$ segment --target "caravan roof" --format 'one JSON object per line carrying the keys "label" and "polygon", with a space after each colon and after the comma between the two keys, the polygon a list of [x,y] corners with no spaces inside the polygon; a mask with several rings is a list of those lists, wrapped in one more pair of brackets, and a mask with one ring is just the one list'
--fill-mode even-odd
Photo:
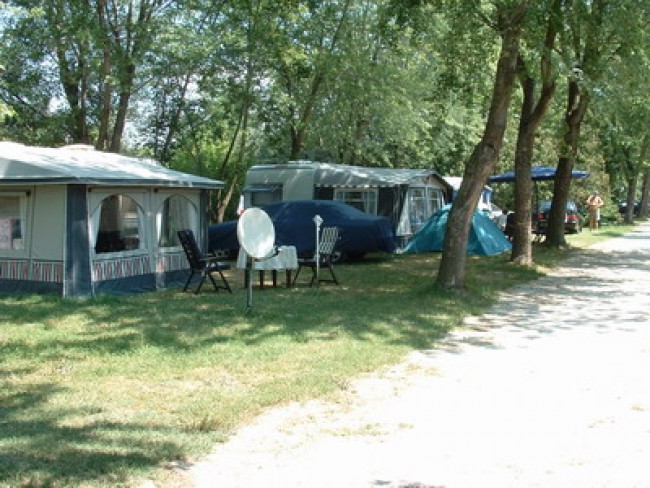
{"label": "caravan roof", "polygon": [[364,167],[322,162],[306,161],[301,160],[284,163],[260,164],[251,167],[249,171],[265,171],[277,169],[296,169],[313,170],[316,174],[316,186],[325,187],[391,187],[399,185],[418,183],[431,176],[447,187],[447,182],[433,169],[420,169],[373,167]]}
{"label": "caravan roof", "polygon": [[48,148],[32,147],[10,142],[0,142],[0,180],[3,185],[46,184],[61,184],[74,183],[129,186],[134,185],[150,185],[170,187],[189,187],[211,189],[224,188],[223,182],[168,169],[153,160],[123,156],[118,154],[96,151],[89,146],[68,146],[60,148]]}

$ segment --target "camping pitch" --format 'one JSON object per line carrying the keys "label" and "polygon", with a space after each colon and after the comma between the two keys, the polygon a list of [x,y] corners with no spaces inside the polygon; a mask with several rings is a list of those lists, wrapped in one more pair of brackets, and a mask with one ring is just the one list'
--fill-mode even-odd
{"label": "camping pitch", "polygon": [[[495,223],[482,213],[478,211],[473,215],[468,241],[468,255],[492,255],[511,250],[511,244]],[[415,234],[404,249],[404,253],[433,252],[439,252],[443,250],[445,231],[451,206],[447,205],[432,215],[426,223]]]}

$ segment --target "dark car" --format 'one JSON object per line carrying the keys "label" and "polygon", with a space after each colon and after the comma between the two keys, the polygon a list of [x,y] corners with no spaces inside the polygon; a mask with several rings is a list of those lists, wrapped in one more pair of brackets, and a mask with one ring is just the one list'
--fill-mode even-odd
{"label": "dark car", "polygon": [[[551,207],[551,200],[540,201],[537,212],[533,212],[532,221],[532,227],[534,232],[538,234],[545,234],[548,221],[548,218]],[[565,233],[577,233],[581,232],[581,217],[574,201],[568,200],[566,204],[565,223]]]}
{"label": "dark car", "polygon": [[[273,221],[276,237],[275,245],[295,245],[300,256],[313,255],[315,247],[315,229],[314,216],[319,215],[323,220],[322,226],[335,226],[339,228],[340,239],[336,249],[341,259],[358,259],[371,252],[393,252],[396,248],[396,236],[389,218],[370,215],[342,202],[325,200],[300,200],[275,203],[261,207]],[[239,247],[236,233],[237,221],[230,221],[209,226],[208,230],[209,248],[222,257],[236,258]]]}
{"label": "dark car", "polygon": [[[626,201],[622,202],[620,202],[618,206],[619,210],[620,215],[625,215],[627,211],[627,205],[628,205]],[[640,213],[640,201],[636,200],[635,199],[634,205],[633,216],[634,216],[638,217]]]}

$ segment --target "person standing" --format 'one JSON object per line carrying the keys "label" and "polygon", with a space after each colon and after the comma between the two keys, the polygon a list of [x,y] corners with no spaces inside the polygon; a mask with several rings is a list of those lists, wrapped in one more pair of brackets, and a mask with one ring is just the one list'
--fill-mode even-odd
{"label": "person standing", "polygon": [[589,214],[589,223],[591,231],[597,230],[599,226],[600,216],[600,209],[604,204],[603,200],[599,195],[598,191],[594,191],[588,198],[586,202],[588,206]]}

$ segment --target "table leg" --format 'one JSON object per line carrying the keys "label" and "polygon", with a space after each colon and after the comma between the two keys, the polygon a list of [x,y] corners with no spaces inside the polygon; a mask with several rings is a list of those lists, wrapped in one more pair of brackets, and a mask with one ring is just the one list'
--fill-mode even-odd
{"label": "table leg", "polygon": [[274,289],[276,286],[277,288],[277,270],[273,269],[272,272],[272,281]]}
{"label": "table leg", "polygon": [[292,286],[292,273],[290,269],[286,269],[285,272],[285,279],[286,287],[289,288]]}
{"label": "table leg", "polygon": [[262,270],[259,271],[260,289],[263,289],[264,287],[264,271]]}

